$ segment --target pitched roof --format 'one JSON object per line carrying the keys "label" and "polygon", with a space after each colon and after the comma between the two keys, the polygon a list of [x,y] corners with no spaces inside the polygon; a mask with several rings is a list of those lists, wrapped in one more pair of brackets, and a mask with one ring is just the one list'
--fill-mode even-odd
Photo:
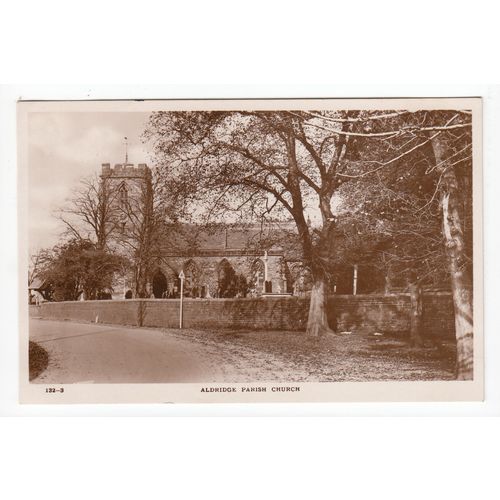
{"label": "pitched roof", "polygon": [[45,282],[43,281],[39,278],[35,278],[32,282],[28,287],[29,290],[37,290],[43,288]]}
{"label": "pitched roof", "polygon": [[273,225],[247,224],[217,225],[209,228],[192,224],[185,224],[178,226],[165,226],[164,235],[160,244],[161,252],[172,255],[190,252],[197,253],[233,251],[257,251],[262,252],[266,250],[270,252],[283,253],[283,247],[289,247],[289,244],[283,244],[285,239],[289,243],[293,240],[297,241],[297,235],[293,225],[289,223],[278,223]]}

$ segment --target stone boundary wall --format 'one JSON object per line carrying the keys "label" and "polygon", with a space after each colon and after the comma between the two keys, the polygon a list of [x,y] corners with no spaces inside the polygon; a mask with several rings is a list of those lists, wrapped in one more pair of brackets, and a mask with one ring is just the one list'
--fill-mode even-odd
{"label": "stone boundary wall", "polygon": [[[293,297],[266,297],[251,299],[184,299],[184,328],[216,329],[299,330],[306,328],[309,299]],[[30,316],[51,319],[153,327],[178,328],[180,299],[136,299],[132,300],[117,300],[44,303],[39,306],[30,306]],[[355,333],[382,333],[409,334],[410,299],[408,294],[393,295],[337,295],[329,298],[328,314],[330,325],[338,331],[351,331]],[[449,293],[424,294],[423,305],[423,322],[425,335],[454,338],[454,320],[452,300]]]}

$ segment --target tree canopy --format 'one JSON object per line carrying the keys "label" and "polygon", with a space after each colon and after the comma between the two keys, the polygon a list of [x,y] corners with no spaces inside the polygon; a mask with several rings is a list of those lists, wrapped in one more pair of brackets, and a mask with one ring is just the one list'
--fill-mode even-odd
{"label": "tree canopy", "polygon": [[99,294],[112,290],[113,273],[120,271],[125,262],[123,257],[117,256],[99,248],[95,243],[88,240],[73,239],[54,248],[45,262],[40,275],[49,286],[51,291],[50,300],[63,301],[77,300],[83,292],[88,300],[101,298]]}
{"label": "tree canopy", "polygon": [[[268,217],[294,220],[302,248],[302,259],[314,278],[307,333],[315,335],[328,329],[325,308],[328,283],[344,247],[344,256],[353,250],[367,252],[369,245],[360,244],[362,238],[372,237],[372,251],[401,265],[410,257],[414,264],[423,260],[428,270],[442,268],[443,249],[439,218],[440,171],[432,153],[431,143],[439,136],[446,136],[448,142],[447,157],[466,162],[470,134],[470,113],[466,111],[417,111],[393,110],[373,111],[290,111],[156,112],[151,115],[146,137],[153,142],[160,176],[180,216],[206,220],[233,217],[264,219]],[[308,224],[307,213],[316,214],[316,223]]]}

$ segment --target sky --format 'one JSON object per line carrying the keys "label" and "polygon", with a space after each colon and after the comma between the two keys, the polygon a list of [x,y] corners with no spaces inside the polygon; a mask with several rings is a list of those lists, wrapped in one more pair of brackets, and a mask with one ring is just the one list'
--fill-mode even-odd
{"label": "sky", "polygon": [[[128,162],[133,164],[146,163],[152,167],[151,147],[143,143],[142,136],[151,112],[30,112],[28,118],[28,150],[29,246],[31,255],[41,248],[49,248],[60,242],[65,227],[56,217],[56,211],[66,205],[74,190],[82,179],[100,173],[102,163],[125,163],[125,136],[128,140]],[[306,211],[313,224],[320,220],[319,210],[310,206]]]}
{"label": "sky", "polygon": [[29,114],[28,123],[29,242],[31,252],[55,245],[64,228],[54,215],[55,211],[64,205],[81,178],[101,173],[101,163],[123,163],[125,159],[125,137],[128,137],[128,163],[151,163],[151,156],[146,145],[142,143],[141,137],[149,116],[149,112],[38,112]]}

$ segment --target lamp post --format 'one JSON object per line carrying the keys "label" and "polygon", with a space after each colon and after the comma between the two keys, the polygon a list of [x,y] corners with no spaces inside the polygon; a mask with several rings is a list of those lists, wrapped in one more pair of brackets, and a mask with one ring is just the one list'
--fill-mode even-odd
{"label": "lamp post", "polygon": [[264,283],[263,292],[266,293],[267,293],[267,289],[268,273],[268,258],[267,249],[264,254],[264,259],[263,257],[264,265]]}
{"label": "lamp post", "polygon": [[180,309],[179,324],[179,328],[182,329],[183,327],[183,292],[185,275],[183,271],[182,269],[179,275],[180,283]]}

